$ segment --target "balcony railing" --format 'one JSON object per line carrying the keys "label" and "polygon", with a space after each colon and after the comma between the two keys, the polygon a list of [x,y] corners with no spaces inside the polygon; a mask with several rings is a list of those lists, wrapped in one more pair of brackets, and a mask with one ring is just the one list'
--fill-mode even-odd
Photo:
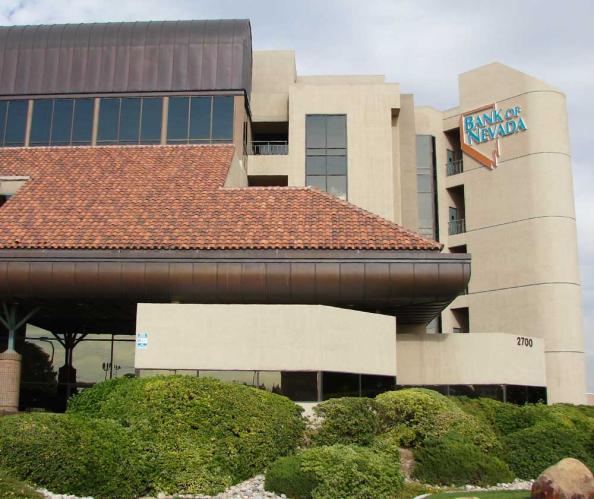
{"label": "balcony railing", "polygon": [[278,141],[254,141],[251,143],[250,154],[255,155],[288,155],[288,140],[280,140]]}
{"label": "balcony railing", "polygon": [[458,220],[453,220],[449,221],[449,235],[453,235],[463,233],[466,231],[465,224],[465,219],[456,219]]}
{"label": "balcony railing", "polygon": [[446,164],[446,168],[447,176],[455,175],[463,172],[463,161],[464,160],[460,159],[459,160],[449,161]]}

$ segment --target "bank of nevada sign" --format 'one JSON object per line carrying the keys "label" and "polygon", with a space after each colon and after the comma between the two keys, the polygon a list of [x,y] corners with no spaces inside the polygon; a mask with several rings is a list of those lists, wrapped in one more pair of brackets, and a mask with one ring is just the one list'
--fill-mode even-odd
{"label": "bank of nevada sign", "polygon": [[498,164],[498,159],[500,155],[500,140],[512,135],[526,131],[527,126],[522,115],[522,108],[518,106],[500,108],[494,103],[466,112],[460,116],[460,126],[461,148],[463,152],[487,168],[493,170]]}

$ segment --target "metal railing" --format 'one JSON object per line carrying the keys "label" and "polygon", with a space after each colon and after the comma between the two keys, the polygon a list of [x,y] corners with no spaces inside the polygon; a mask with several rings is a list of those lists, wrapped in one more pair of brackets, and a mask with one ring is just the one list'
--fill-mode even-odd
{"label": "metal railing", "polygon": [[459,160],[449,161],[446,164],[446,170],[447,176],[450,176],[458,174],[463,172],[463,160],[461,159],[457,159]]}
{"label": "metal railing", "polygon": [[249,150],[251,155],[288,155],[288,140],[281,140],[279,141],[253,141]]}
{"label": "metal railing", "polygon": [[453,235],[463,233],[466,231],[465,224],[465,219],[461,219],[453,220],[449,221],[449,235]]}

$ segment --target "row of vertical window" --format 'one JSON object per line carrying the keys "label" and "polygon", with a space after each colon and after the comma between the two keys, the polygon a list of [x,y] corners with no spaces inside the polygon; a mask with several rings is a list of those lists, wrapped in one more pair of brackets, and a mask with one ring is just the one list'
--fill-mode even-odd
{"label": "row of vertical window", "polygon": [[[227,143],[233,140],[233,96],[199,96],[195,97],[169,97],[169,109],[165,117],[163,97],[100,98],[98,109],[96,143],[100,145],[131,144],[161,144],[163,123],[167,123],[166,142],[170,144],[209,143]],[[93,137],[93,125],[95,117],[95,98],[63,98],[57,99],[33,99],[30,134],[28,144],[34,146],[91,145]],[[28,99],[0,100],[0,147],[25,146],[29,103]]]}
{"label": "row of vertical window", "polygon": [[347,150],[346,115],[306,115],[306,185],[316,187],[346,200],[347,196]]}

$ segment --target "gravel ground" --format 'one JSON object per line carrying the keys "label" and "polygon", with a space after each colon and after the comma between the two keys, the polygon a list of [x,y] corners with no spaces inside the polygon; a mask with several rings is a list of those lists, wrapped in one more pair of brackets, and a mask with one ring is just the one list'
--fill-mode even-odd
{"label": "gravel ground", "polygon": [[[231,487],[224,492],[215,496],[208,496],[202,495],[198,496],[190,495],[180,495],[170,496],[163,494],[158,495],[156,499],[171,499],[175,498],[196,499],[286,499],[285,495],[278,495],[264,490],[264,475],[257,475],[257,476]],[[44,495],[47,499],[93,499],[91,498],[81,498],[71,495],[54,494],[44,489],[37,490]],[[141,499],[155,499],[147,497]]]}
{"label": "gravel ground", "polygon": [[[264,490],[264,475],[258,475],[253,478],[231,487],[224,492],[215,496],[208,496],[180,495],[170,496],[163,494],[158,495],[156,499],[249,499],[286,499],[285,495],[278,495]],[[515,490],[530,490],[532,486],[533,481],[526,481],[517,479],[513,482],[509,483],[502,483],[495,486],[484,488],[478,487],[471,485],[467,485],[461,489],[469,492],[476,491]],[[69,495],[54,494],[44,489],[37,489],[48,499],[93,499],[88,497],[84,498],[78,498],[77,496]],[[144,497],[143,499],[155,499],[155,498]]]}

